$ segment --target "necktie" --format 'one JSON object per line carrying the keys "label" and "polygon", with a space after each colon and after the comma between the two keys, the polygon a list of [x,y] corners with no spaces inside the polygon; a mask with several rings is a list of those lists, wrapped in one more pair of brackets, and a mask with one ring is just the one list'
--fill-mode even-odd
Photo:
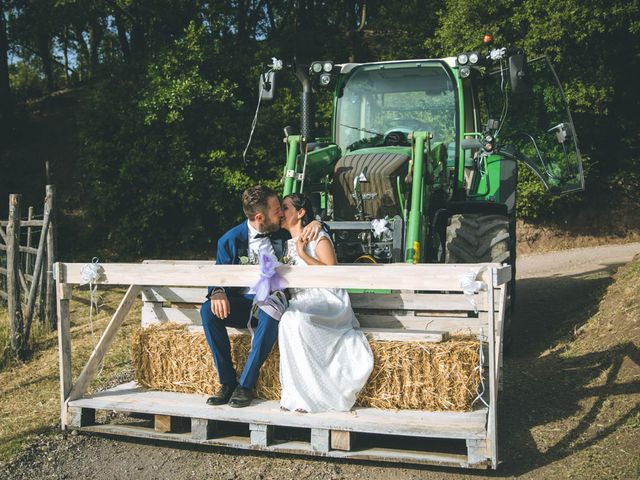
{"label": "necktie", "polygon": [[261,238],[269,238],[271,237],[271,233],[257,233],[254,238],[258,239]]}

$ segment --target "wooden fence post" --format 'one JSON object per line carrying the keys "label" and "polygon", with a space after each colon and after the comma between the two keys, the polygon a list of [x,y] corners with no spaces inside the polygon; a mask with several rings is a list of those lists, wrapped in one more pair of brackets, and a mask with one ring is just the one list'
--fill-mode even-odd
{"label": "wooden fence post", "polygon": [[26,312],[24,334],[24,349],[26,352],[33,317],[37,290],[42,269],[44,257],[46,235],[50,224],[51,209],[51,204],[47,195],[45,203],[42,228],[39,241],[31,285],[29,291]]}
{"label": "wooden fence post", "polygon": [[[25,269],[24,273],[27,274],[33,275],[32,267],[33,263],[32,258],[32,254],[27,250],[25,257]],[[28,250],[31,246],[32,238],[32,232],[33,228],[29,223],[27,229],[27,233],[26,246]],[[30,222],[33,218],[34,206],[29,206],[28,210],[28,214],[27,221]]]}
{"label": "wooden fence post", "polygon": [[7,279],[8,309],[10,320],[10,345],[14,355],[19,356],[23,353],[21,351],[23,344],[22,338],[23,330],[23,323],[22,310],[20,298],[20,284],[19,280],[20,258],[20,242],[21,194],[11,194],[9,198],[9,216],[6,234],[7,258]]}
{"label": "wooden fence post", "polygon": [[[55,294],[56,290],[55,282],[53,272],[53,264],[57,261],[56,246],[56,223],[55,196],[56,190],[54,185],[46,185],[46,200],[49,204],[48,207],[50,214],[50,224],[47,233],[46,241],[47,249],[46,276],[45,315],[47,322],[51,331],[56,330],[57,317],[56,310],[56,298]],[[45,211],[47,208],[45,205]]]}

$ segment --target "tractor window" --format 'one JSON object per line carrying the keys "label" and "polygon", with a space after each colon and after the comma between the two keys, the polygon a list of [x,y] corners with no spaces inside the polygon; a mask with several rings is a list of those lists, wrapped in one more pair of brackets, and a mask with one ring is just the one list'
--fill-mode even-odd
{"label": "tractor window", "polygon": [[562,193],[584,189],[584,179],[580,155],[572,119],[560,84],[553,68],[547,58],[543,57],[529,62],[526,69],[525,82],[518,94],[510,92],[509,77],[510,73],[507,67],[488,76],[485,82],[484,96],[486,103],[485,118],[502,119],[497,136],[504,153],[509,153],[526,164],[536,174],[551,193]]}
{"label": "tractor window", "polygon": [[357,69],[346,82],[341,96],[338,101],[336,126],[337,130],[337,142],[343,151],[375,146],[399,144],[409,145],[407,135],[414,131],[428,131],[432,133],[434,142],[451,142],[455,141],[456,110],[453,86],[449,75],[441,64],[435,63],[431,65],[378,65],[364,66]]}

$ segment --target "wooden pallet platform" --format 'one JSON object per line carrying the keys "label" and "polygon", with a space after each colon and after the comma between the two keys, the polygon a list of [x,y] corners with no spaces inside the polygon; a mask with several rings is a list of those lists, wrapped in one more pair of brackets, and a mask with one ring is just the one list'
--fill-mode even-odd
{"label": "wooden pallet platform", "polygon": [[[131,382],[112,389],[68,402],[69,427],[103,434],[274,452],[344,458],[482,468],[486,468],[490,462],[486,450],[486,426],[488,410],[484,408],[469,412],[388,411],[370,408],[356,408],[351,412],[326,412],[315,414],[306,414],[280,411],[278,401],[254,400],[251,406],[239,409],[226,406],[208,406],[205,402],[207,396],[146,390]],[[95,423],[95,410],[102,410],[150,415],[154,420],[149,426],[100,424]],[[238,435],[237,429],[228,433],[218,426],[232,424],[245,428],[246,435]],[[277,431],[296,430],[303,438],[279,438]],[[452,448],[438,448],[439,440],[456,444]],[[434,445],[436,451],[426,451]]]}

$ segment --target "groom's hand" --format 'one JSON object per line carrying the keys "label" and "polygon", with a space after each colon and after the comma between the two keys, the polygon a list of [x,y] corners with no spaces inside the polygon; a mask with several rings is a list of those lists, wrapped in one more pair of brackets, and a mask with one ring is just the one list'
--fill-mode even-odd
{"label": "groom's hand", "polygon": [[224,320],[229,316],[230,312],[230,304],[228,299],[225,293],[221,291],[213,294],[210,298],[211,310],[214,315],[220,319]]}
{"label": "groom's hand", "polygon": [[301,233],[300,238],[306,242],[308,242],[316,239],[319,233],[322,228],[322,225],[318,220],[314,220],[305,226]]}

